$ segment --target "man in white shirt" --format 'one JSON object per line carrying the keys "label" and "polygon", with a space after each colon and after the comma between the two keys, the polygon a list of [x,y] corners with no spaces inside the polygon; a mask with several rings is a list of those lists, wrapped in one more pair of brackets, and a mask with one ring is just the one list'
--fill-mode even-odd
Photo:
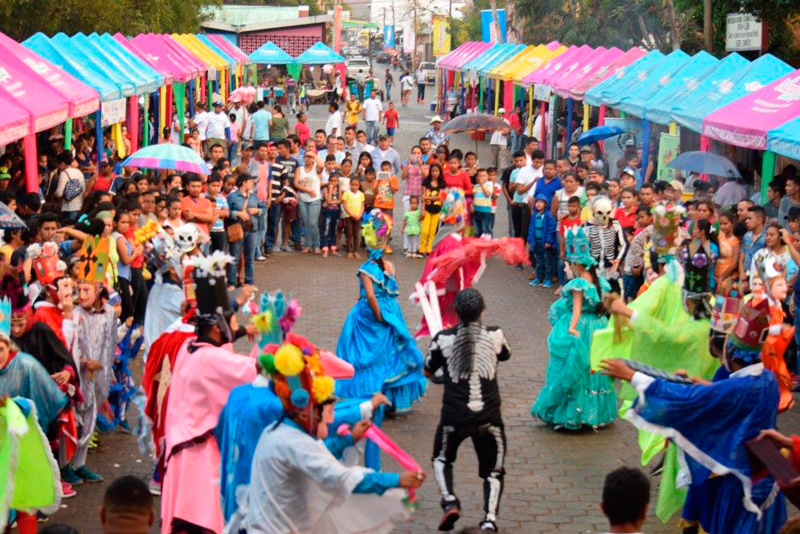
{"label": "man in white shirt", "polygon": [[513,194],[512,201],[512,219],[514,231],[514,237],[520,237],[527,242],[528,228],[531,214],[528,200],[532,194],[537,179],[543,175],[542,168],[545,155],[539,151],[534,152],[534,161],[539,163],[538,173],[533,167],[527,165],[524,152],[519,151],[514,154],[514,164],[516,168],[512,173],[510,178],[509,191]]}
{"label": "man in white shirt", "polygon": [[401,88],[401,102],[403,107],[407,107],[411,92],[413,88],[414,82],[411,76],[406,72],[400,80]]}
{"label": "man in white shirt", "polygon": [[234,107],[231,109],[231,113],[235,114],[236,118],[236,123],[239,127],[242,137],[242,141],[246,142],[251,140],[251,130],[249,122],[250,120],[250,116],[244,104],[240,101],[234,103]]}
{"label": "man in white shirt", "polygon": [[[367,143],[367,139],[366,134],[363,130],[358,130],[356,134],[356,139],[359,144],[363,147],[363,151],[365,151],[371,154],[375,147],[374,145]],[[358,163],[358,158],[353,160],[354,166],[355,168]]]}
{"label": "man in white shirt", "polygon": [[377,142],[378,134],[378,125],[382,117],[383,106],[380,100],[376,98],[376,91],[372,90],[370,93],[370,97],[364,101],[362,113],[366,124],[367,141],[370,144]]}
{"label": "man in white shirt", "polygon": [[491,155],[492,165],[500,172],[509,165],[510,156],[508,148],[508,135],[510,131],[510,124],[508,120],[505,116],[505,112],[504,108],[499,108],[498,113],[498,117],[503,120],[508,127],[500,130],[495,130],[492,134],[490,141]]}
{"label": "man in white shirt", "polygon": [[420,67],[416,72],[417,92],[417,103],[424,103],[425,97],[425,90],[427,83],[427,76],[424,70]]}
{"label": "man in white shirt", "polygon": [[223,109],[222,102],[216,101],[213,105],[213,112],[208,115],[208,123],[206,131],[207,142],[208,146],[212,146],[218,144],[226,149],[230,142],[230,130],[231,124],[228,116]]}
{"label": "man in white shirt", "polygon": [[209,114],[204,103],[201,102],[197,104],[197,110],[190,122],[190,127],[197,128],[199,135],[199,139],[203,142],[207,140],[206,131],[208,124],[208,120]]}
{"label": "man in white shirt", "polygon": [[342,116],[340,112],[338,103],[334,102],[329,104],[328,108],[329,110],[329,116],[326,123],[325,131],[327,136],[338,136],[342,134]]}

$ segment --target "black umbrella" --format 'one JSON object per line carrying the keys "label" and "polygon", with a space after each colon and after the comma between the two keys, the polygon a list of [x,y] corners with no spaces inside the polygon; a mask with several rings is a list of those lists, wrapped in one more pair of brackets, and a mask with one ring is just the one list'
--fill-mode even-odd
{"label": "black umbrella", "polygon": [[5,230],[18,230],[27,228],[26,223],[4,203],[0,201],[0,229]]}

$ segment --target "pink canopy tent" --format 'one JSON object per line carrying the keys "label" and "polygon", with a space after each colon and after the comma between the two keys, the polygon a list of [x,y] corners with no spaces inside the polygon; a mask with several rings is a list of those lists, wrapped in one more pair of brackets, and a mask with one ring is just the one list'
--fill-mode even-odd
{"label": "pink canopy tent", "polygon": [[768,85],[721,108],[706,116],[703,121],[702,132],[704,136],[737,146],[750,149],[765,150],[767,146],[767,132],[784,124],[800,116],[800,69],[782,77]]}
{"label": "pink canopy tent", "polygon": [[218,46],[221,50],[229,55],[243,64],[250,62],[249,56],[222,36],[214,34],[205,34],[208,39]]}
{"label": "pink canopy tent", "polygon": [[460,70],[461,66],[482,54],[492,46],[492,43],[478,42],[470,42],[464,44],[440,61],[437,66],[446,70]]}
{"label": "pink canopy tent", "polygon": [[571,71],[595,53],[595,49],[587,45],[582,45],[575,52],[568,57],[560,56],[553,61],[551,67],[547,69],[543,69],[541,82],[550,85],[559,80],[566,71],[573,72]]}
{"label": "pink canopy tent", "polygon": [[100,108],[100,100],[99,93],[59,67],[45,60],[37,54],[4,34],[0,32],[0,50],[3,61],[15,61],[16,65],[51,88],[63,98],[68,104],[68,118],[82,117],[94,112]]}
{"label": "pink canopy tent", "polygon": [[608,49],[600,46],[591,57],[588,57],[576,67],[556,81],[552,85],[553,90],[562,98],[571,98],[570,89],[578,84],[585,78],[604,66],[606,66],[623,54],[623,51],[615,47]]}
{"label": "pink canopy tent", "polygon": [[210,66],[197,56],[188,50],[173,38],[169,35],[163,34],[145,34],[150,38],[157,40],[164,46],[183,61],[184,61],[191,65],[198,73],[203,74],[209,70]]}
{"label": "pink canopy tent", "polygon": [[556,64],[562,64],[571,60],[578,51],[578,47],[573,45],[561,54],[555,57],[528,75],[523,78],[522,83],[524,86],[528,87],[536,83],[542,83],[545,76],[552,73]]}
{"label": "pink canopy tent", "polygon": [[25,137],[30,133],[31,118],[30,113],[18,107],[15,103],[0,96],[0,105],[2,105],[3,112],[0,116],[0,146],[3,146]]}
{"label": "pink canopy tent", "polygon": [[585,92],[606,79],[615,73],[643,57],[647,53],[643,49],[636,47],[631,49],[605,65],[600,66],[598,61],[598,67],[574,86],[570,90],[570,97],[576,100],[583,100]]}
{"label": "pink canopy tent", "polygon": [[139,39],[138,36],[130,40],[120,33],[116,33],[114,38],[134,54],[142,59],[159,72],[166,76],[170,76],[174,81],[181,82],[186,82],[196,77],[200,73],[190,65],[179,60],[179,58],[158,41],[150,39]]}

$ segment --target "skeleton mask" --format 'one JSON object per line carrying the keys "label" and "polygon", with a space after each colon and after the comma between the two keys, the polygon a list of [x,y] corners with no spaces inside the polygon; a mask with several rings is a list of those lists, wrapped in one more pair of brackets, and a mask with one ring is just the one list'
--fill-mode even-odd
{"label": "skeleton mask", "polygon": [[193,223],[187,223],[176,229],[174,239],[175,245],[179,248],[182,253],[187,253],[193,250],[200,242],[201,235],[198,227]]}
{"label": "skeleton mask", "polygon": [[612,203],[607,197],[596,197],[592,205],[593,220],[597,226],[605,228],[609,225],[612,209]]}

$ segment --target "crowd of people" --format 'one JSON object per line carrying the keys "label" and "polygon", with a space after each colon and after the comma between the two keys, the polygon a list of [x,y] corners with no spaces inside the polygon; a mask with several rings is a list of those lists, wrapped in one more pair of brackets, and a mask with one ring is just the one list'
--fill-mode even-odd
{"label": "crowd of people", "polygon": [[[600,145],[567,144],[556,159],[548,158],[535,137],[524,135],[518,109],[498,111],[508,126],[490,137],[490,165],[481,165],[476,152],[453,149],[438,114],[406,155],[394,148],[402,131],[397,106],[373,92],[331,101],[324,127],[312,132],[304,110],[292,118],[282,101],[213,101],[210,111],[200,102],[182,130],[177,117],[151,141],[186,145],[206,161],[207,174],[143,171],[120,165],[131,149],[129,132],[103,138],[100,161],[91,124],[75,120],[71,147],[58,127],[39,135],[38,191],[27,193],[21,143],[8,145],[0,159],[0,223],[8,223],[0,250],[0,408],[23,427],[43,430],[28,446],[42,454],[28,459],[53,478],[36,480],[39,501],[10,501],[21,532],[53,510],[39,503],[74,496],[80,484],[102,482],[87,456],[111,429],[134,430],[154,459],[148,492],[161,495],[161,532],[322,532],[327,524],[348,532],[376,532],[407,513],[402,501],[427,479],[424,469],[404,462],[400,474],[380,471],[380,453],[405,457],[380,437],[383,416],[406,412],[425,394],[429,380],[444,387],[443,405],[433,447],[433,473],[442,498],[440,530],[452,530],[462,514],[452,475],[458,448],[469,437],[474,445],[485,490],[481,531],[497,531],[507,448],[496,369],[512,355],[502,329],[481,323],[486,304],[476,288],[488,258],[496,255],[518,270],[529,269],[528,286],[554,290],[546,383],[530,408],[533,415],[558,430],[597,429],[616,421],[619,399],[628,401],[626,418],[642,430],[642,449],[663,463],[656,513],[663,521],[679,512],[694,532],[776,532],[786,521],[786,506],[770,474],[754,480],[744,442],[757,438],[793,450],[796,442],[774,430],[778,412],[790,409],[797,389],[800,210],[800,174],[790,164],[769,182],[765,200],[742,179],[689,176],[657,181],[654,167],[643,168],[641,148],[629,143],[620,161],[606,161]],[[273,291],[254,299],[256,265],[274,254],[358,258],[359,299],[345,320],[334,355],[291,330],[301,307],[286,294]],[[640,528],[646,517],[650,484],[640,471],[623,469],[608,476],[602,504],[613,528]],[[423,320],[412,334],[401,311],[395,266],[388,258],[402,249],[404,256],[426,260],[412,297],[423,309]],[[152,503],[135,483],[126,479],[109,487],[103,522],[118,523],[122,492],[137,496],[129,504],[143,533],[153,524]],[[140,389],[129,362],[141,352],[145,363]],[[251,356],[235,354],[232,343],[247,337],[254,343]],[[684,467],[692,471],[688,494],[678,488],[677,472]],[[494,228],[498,206],[506,205],[508,228]],[[424,355],[415,340],[429,336],[432,340]],[[401,92],[414,82],[407,73],[400,81]],[[613,379],[631,382],[618,392]],[[238,311],[252,316],[240,326]],[[129,406],[139,415],[129,424]]]}

